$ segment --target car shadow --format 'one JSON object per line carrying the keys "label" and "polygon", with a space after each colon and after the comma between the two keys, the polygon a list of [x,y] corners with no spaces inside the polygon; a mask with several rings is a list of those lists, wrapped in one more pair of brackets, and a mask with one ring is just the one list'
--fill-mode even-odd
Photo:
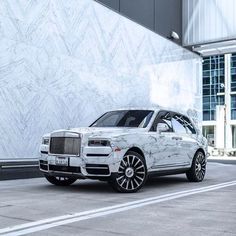
{"label": "car shadow", "polygon": [[42,191],[48,190],[49,191],[53,190],[54,191],[63,192],[67,191],[70,192],[89,193],[100,193],[104,194],[105,193],[109,194],[110,193],[114,193],[114,191],[108,183],[96,180],[91,181],[83,180],[77,180],[75,183],[69,186],[56,186],[46,182],[42,185],[39,187],[43,190]]}
{"label": "car shadow", "polygon": [[188,181],[185,175],[170,175],[166,176],[163,176],[149,177],[146,183],[146,185],[159,185],[174,184],[178,184],[186,182],[188,182]]}
{"label": "car shadow", "polygon": [[[43,189],[43,191],[47,190],[51,190],[61,192],[70,191],[74,192],[87,193],[98,193],[105,194],[103,193],[110,194],[117,194],[108,183],[104,181],[92,180],[77,180],[75,183],[69,186],[56,186],[49,183],[44,184],[39,187]],[[152,188],[165,187],[169,187],[179,185],[188,182],[188,181],[185,176],[186,175],[177,175],[173,176],[164,176],[154,177],[148,178],[145,184],[141,190],[142,192],[148,189]]]}
{"label": "car shadow", "polygon": [[170,187],[179,185],[183,185],[185,183],[189,182],[186,177],[185,175],[169,175],[167,176],[163,176],[149,177],[144,187],[149,189],[150,188]]}

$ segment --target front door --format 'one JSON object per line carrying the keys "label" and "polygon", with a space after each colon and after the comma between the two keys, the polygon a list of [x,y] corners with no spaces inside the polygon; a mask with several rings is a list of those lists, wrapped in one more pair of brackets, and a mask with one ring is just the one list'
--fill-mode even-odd
{"label": "front door", "polygon": [[[156,120],[154,122],[151,134],[149,137],[151,140],[152,145],[151,150],[153,159],[152,168],[153,169],[163,169],[167,168],[172,165],[173,160],[173,156],[178,155],[177,148],[176,150],[177,141],[174,137],[175,135],[173,131],[172,125],[171,122],[171,116],[170,112],[166,111],[160,111],[157,116]],[[156,129],[158,123],[163,123],[165,124],[170,128],[164,132],[159,133]]]}

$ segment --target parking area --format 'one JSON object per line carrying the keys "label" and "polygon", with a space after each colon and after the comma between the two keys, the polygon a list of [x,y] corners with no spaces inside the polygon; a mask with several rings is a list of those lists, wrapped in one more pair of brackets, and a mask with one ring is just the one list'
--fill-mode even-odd
{"label": "parking area", "polygon": [[236,235],[236,165],[210,162],[208,166],[206,178],[202,183],[189,183],[184,175],[161,177],[149,180],[140,192],[133,194],[127,194],[115,193],[106,182],[87,180],[81,180],[68,187],[59,187],[51,185],[43,178],[0,181],[0,235],[94,235],[98,236],[115,235],[204,235]]}

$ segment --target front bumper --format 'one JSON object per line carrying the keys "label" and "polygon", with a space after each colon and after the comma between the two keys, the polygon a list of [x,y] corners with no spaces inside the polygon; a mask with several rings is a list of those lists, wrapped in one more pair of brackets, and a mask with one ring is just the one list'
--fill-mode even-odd
{"label": "front bumper", "polygon": [[57,156],[44,154],[42,152],[39,161],[39,167],[40,171],[47,175],[60,176],[68,176],[80,178],[97,178],[110,177],[113,173],[117,173],[123,154],[121,153],[112,152],[107,155],[97,155],[91,152],[89,156],[87,152],[81,156],[68,156],[68,165],[66,166],[56,165],[56,160]]}

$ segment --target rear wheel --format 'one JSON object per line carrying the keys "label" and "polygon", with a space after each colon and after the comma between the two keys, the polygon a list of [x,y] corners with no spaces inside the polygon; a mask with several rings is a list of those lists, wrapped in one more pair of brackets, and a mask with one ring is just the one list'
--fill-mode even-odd
{"label": "rear wheel", "polygon": [[110,183],[113,188],[114,189],[119,192],[130,193],[138,191],[144,184],[146,180],[147,174],[147,170],[145,161],[143,157],[139,154],[135,152],[128,152],[124,157],[120,164],[118,172],[118,174],[113,177],[112,178],[110,182]]}
{"label": "rear wheel", "polygon": [[68,186],[74,183],[77,179],[75,178],[64,177],[60,177],[45,175],[45,178],[51,183],[58,186]]}
{"label": "rear wheel", "polygon": [[201,151],[197,151],[193,159],[191,169],[186,172],[186,175],[189,181],[194,182],[201,182],[204,178],[206,171],[206,158],[203,152]]}

